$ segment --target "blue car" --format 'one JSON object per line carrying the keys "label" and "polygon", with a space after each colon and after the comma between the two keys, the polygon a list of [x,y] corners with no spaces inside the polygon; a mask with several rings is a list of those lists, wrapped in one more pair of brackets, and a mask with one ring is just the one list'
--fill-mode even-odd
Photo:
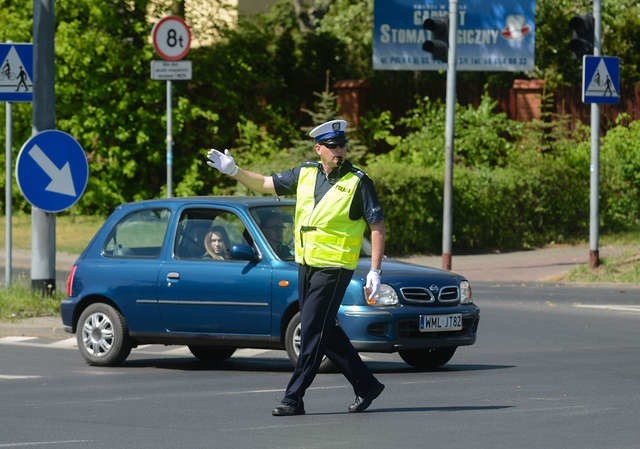
{"label": "blue car", "polygon": [[[187,345],[194,356],[205,362],[219,362],[231,357],[237,348],[285,349],[293,364],[297,360],[300,343],[300,322],[297,282],[297,268],[293,254],[293,221],[295,201],[262,197],[196,197],[152,200],[123,204],[110,215],[72,267],[67,280],[67,297],[61,302],[61,315],[65,330],[76,335],[79,350],[89,365],[110,366],[123,362],[137,345],[148,344]],[[365,240],[361,261],[348,287],[338,314],[338,320],[358,351],[366,352],[398,353],[405,362],[417,368],[433,368],[447,364],[459,346],[475,343],[480,311],[473,302],[470,284],[463,276],[438,269],[384,260],[380,294],[367,302],[364,292],[365,278],[369,268],[368,244]],[[330,367],[330,360],[324,360],[322,369]]]}

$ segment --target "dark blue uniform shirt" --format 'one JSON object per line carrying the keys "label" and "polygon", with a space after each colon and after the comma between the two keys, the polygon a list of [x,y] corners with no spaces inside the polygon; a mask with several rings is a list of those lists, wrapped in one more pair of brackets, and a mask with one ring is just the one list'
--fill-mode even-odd
{"label": "dark blue uniform shirt", "polygon": [[319,174],[316,178],[316,183],[314,194],[316,204],[339,179],[349,172],[356,174],[360,179],[350,210],[349,216],[353,221],[363,217],[367,223],[372,224],[379,222],[383,219],[383,215],[372,180],[363,172],[353,166],[349,161],[345,161],[341,166],[334,169],[327,177],[320,162],[308,162],[284,172],[272,175],[276,193],[280,195],[296,194],[297,187],[300,171],[303,166],[312,166],[317,167]]}

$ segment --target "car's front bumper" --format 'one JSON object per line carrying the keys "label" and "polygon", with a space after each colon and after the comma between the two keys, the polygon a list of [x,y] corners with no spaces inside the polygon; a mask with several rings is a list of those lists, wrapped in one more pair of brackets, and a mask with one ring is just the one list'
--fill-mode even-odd
{"label": "car's front bumper", "polygon": [[[479,319],[479,308],[473,304],[464,306],[448,307],[424,307],[402,306],[383,308],[375,308],[363,306],[341,306],[339,321],[341,325],[350,338],[352,343],[357,350],[363,352],[395,352],[400,350],[439,347],[453,347],[471,345],[475,343]],[[428,332],[419,332],[419,315],[449,314],[462,313],[463,329],[458,331]]]}

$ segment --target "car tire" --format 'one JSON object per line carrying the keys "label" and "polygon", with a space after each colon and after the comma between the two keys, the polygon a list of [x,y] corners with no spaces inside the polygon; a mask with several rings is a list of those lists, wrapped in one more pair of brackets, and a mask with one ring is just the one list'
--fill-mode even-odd
{"label": "car tire", "polygon": [[82,313],[78,321],[76,333],[77,344],[81,354],[88,364],[95,366],[113,366],[121,364],[131,352],[132,345],[124,317],[113,307],[104,303],[95,303],[88,306]]}
{"label": "car tire", "polygon": [[217,363],[225,361],[232,356],[236,349],[235,347],[213,346],[189,345],[188,347],[191,353],[202,362],[211,363]]}
{"label": "car tire", "polygon": [[457,348],[458,347],[444,347],[440,348],[430,348],[420,349],[400,350],[399,353],[400,357],[408,364],[419,369],[431,369],[438,368],[446,364],[453,356]]}
{"label": "car tire", "polygon": [[[289,358],[293,366],[296,365],[300,349],[301,331],[300,318],[300,314],[298,311],[291,319],[288,324],[285,334],[285,348]],[[328,357],[324,356],[319,368],[319,372],[326,373],[339,371],[336,366]]]}

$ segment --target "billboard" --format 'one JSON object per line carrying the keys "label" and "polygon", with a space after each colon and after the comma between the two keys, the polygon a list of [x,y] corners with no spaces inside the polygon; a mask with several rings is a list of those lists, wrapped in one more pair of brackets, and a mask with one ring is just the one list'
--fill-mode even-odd
{"label": "billboard", "polygon": [[[458,0],[458,24],[456,58],[456,69],[460,71],[528,71],[534,69],[535,31],[535,0]],[[424,19],[448,16],[449,0],[375,0],[374,10],[373,57],[373,69],[378,70],[446,70],[447,64],[433,59],[431,54],[422,50],[422,45],[429,37],[430,32],[423,29]]]}

